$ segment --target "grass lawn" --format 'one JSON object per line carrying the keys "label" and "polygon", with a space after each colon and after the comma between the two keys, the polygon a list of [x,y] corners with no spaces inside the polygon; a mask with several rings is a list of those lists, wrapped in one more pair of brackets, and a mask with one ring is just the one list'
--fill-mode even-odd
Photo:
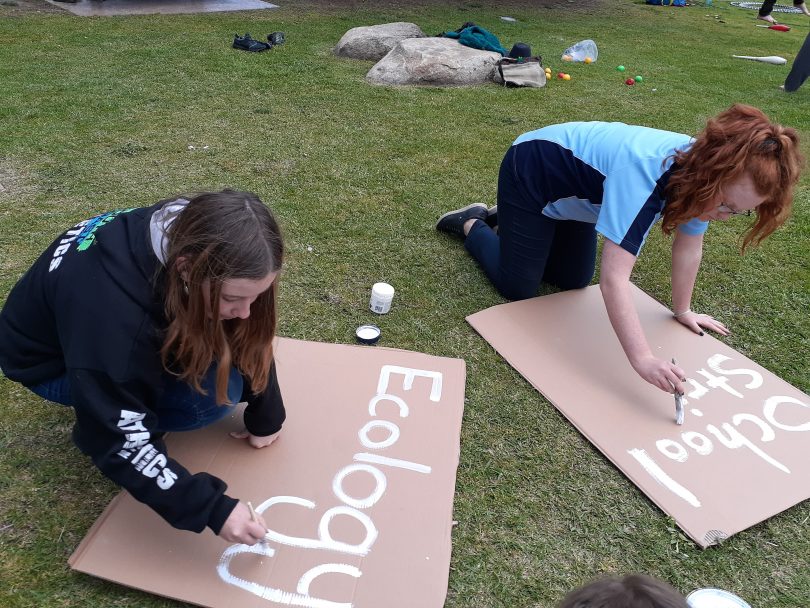
{"label": "grass lawn", "polygon": [[[552,607],[566,591],[604,572],[643,571],[667,580],[683,592],[708,585],[733,590],[757,608],[796,608],[810,606],[810,502],[806,501],[708,550],[700,550],[467,325],[463,316],[503,301],[458,243],[432,229],[440,213],[473,200],[494,203],[498,165],[516,135],[545,124],[573,120],[617,120],[694,134],[708,117],[736,102],[748,103],[801,132],[805,154],[810,156],[810,82],[793,95],[778,90],[790,68],[730,58],[732,54],[795,56],[810,26],[807,17],[779,14],[780,21],[795,27],[788,34],[755,27],[755,12],[724,3],[675,9],[625,0],[582,6],[568,1],[548,8],[469,1],[382,8],[359,1],[346,8],[287,2],[278,10],[194,15],[76,18],[66,13],[15,13],[9,0],[0,4],[0,303],[25,269],[60,231],[100,210],[146,205],[177,192],[231,187],[254,191],[276,211],[285,232],[289,254],[281,285],[280,334],[301,339],[351,343],[356,326],[368,320],[369,286],[383,280],[397,287],[393,313],[379,319],[385,345],[467,360],[467,396],[456,493],[448,607]],[[72,415],[0,377],[0,605],[7,607],[159,607],[179,604],[72,572],[65,562],[116,490],[70,443]],[[738,244],[745,217],[711,226],[693,307],[721,318],[734,331],[727,343],[805,392],[810,391],[810,178],[804,175],[791,221],[759,248],[740,258]],[[330,50],[351,26],[411,20],[431,35],[473,21],[493,31],[506,46],[525,40],[555,71],[564,67],[573,77],[538,90],[507,90],[494,85],[470,89],[378,88],[363,82],[371,63],[337,59]],[[654,230],[634,271],[634,283],[662,301],[669,301],[668,240]],[[277,30],[287,33],[287,45],[257,55],[229,48],[235,32],[259,36]],[[586,37],[597,41],[600,59],[592,65],[561,63],[564,48]],[[644,77],[643,85],[624,86],[618,65]]]}

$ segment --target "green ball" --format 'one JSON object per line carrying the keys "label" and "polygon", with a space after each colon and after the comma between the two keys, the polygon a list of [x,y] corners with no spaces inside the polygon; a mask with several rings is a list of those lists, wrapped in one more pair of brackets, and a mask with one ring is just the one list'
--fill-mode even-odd
{"label": "green ball", "polygon": [[625,66],[621,65],[619,65],[616,69],[621,72],[624,72],[625,70]]}
{"label": "green ball", "polygon": [[635,81],[638,82],[643,82],[643,80],[642,76],[638,75],[640,76],[635,76]]}

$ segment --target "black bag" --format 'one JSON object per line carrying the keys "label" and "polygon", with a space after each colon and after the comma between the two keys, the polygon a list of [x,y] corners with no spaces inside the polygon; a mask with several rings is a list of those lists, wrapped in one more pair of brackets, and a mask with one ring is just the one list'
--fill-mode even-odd
{"label": "black bag", "polygon": [[532,57],[518,58],[504,57],[498,61],[498,70],[502,84],[508,87],[528,87],[539,88],[545,86],[546,82],[546,74],[542,66],[542,58],[539,56]]}

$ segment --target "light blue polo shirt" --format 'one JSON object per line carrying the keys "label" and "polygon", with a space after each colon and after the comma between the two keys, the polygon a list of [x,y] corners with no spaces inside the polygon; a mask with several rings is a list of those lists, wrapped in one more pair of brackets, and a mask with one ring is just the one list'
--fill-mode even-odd
{"label": "light blue polo shirt", "polygon": [[[693,141],[688,135],[616,122],[571,122],[549,126],[523,134],[513,144],[515,173],[526,194],[540,204],[544,215],[557,220],[573,220],[595,223],[597,232],[637,256],[652,226],[659,220],[665,205],[664,189],[670,176],[674,152],[688,148]],[[681,232],[691,235],[704,234],[709,224],[696,218],[678,227]]]}

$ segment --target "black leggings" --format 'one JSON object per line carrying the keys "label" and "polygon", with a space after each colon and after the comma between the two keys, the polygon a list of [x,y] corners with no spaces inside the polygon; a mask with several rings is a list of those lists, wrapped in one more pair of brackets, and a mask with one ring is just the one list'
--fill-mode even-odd
{"label": "black leggings", "polygon": [[810,75],[810,34],[808,34],[792,65],[792,67],[787,77],[784,85],[785,91],[792,92],[796,91]]}
{"label": "black leggings", "polygon": [[565,290],[586,287],[594,276],[597,239],[594,224],[576,221],[555,220],[542,214],[542,205],[524,195],[510,160],[515,148],[510,149],[501,165],[499,176],[497,197],[498,211],[498,234],[480,220],[476,221],[465,240],[465,247],[481,266],[492,283],[504,297],[514,300],[524,299],[536,296],[541,280]]}
{"label": "black leggings", "polygon": [[[764,1],[759,11],[759,16],[764,17],[770,15],[777,0],[764,0]],[[798,7],[805,3],[804,0],[794,0],[793,3],[795,7]]]}

